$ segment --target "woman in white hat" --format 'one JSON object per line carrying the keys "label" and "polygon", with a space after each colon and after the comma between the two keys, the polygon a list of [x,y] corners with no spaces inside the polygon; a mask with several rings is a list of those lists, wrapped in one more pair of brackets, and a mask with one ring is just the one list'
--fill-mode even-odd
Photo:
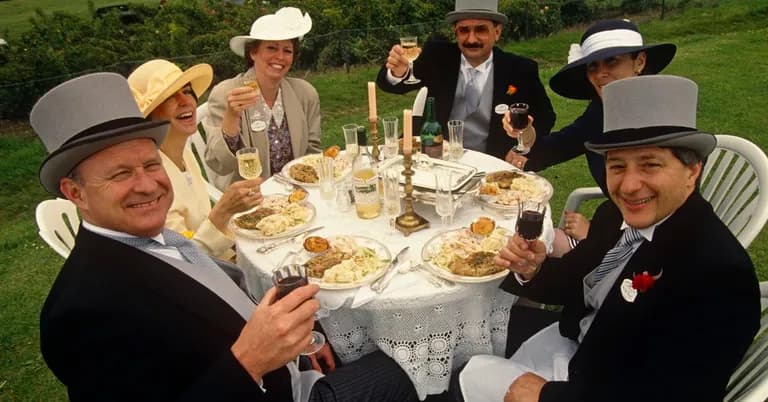
{"label": "woman in white hat", "polygon": [[160,146],[160,152],[165,170],[170,178],[175,196],[166,219],[166,227],[189,237],[210,255],[225,259],[233,257],[234,238],[226,226],[234,214],[252,208],[262,201],[259,189],[261,179],[241,181],[229,187],[215,206],[211,207],[202,173],[193,153],[187,142],[188,137],[197,132],[196,117],[197,100],[210,86],[213,74],[211,66],[207,64],[198,64],[184,71],[169,61],[157,59],[146,62],[138,67],[127,79],[137,103],[143,115],[154,121],[166,120],[170,122],[167,135]]}
{"label": "woman in white hat", "polygon": [[213,88],[207,102],[211,116],[203,121],[208,138],[206,162],[214,171],[225,177],[215,180],[216,186],[242,179],[237,173],[235,151],[246,146],[259,148],[264,178],[280,171],[284,165],[293,159],[307,154],[321,152],[321,119],[318,93],[312,85],[302,79],[286,77],[299,50],[299,40],[311,29],[312,23],[310,16],[293,7],[285,7],[272,14],[262,16],[253,23],[249,35],[234,36],[230,41],[230,48],[245,60],[247,70],[230,79],[222,81]]}
{"label": "woman in white hat", "polygon": [[[629,20],[608,20],[595,23],[583,34],[580,44],[572,44],[566,65],[550,79],[550,88],[565,98],[590,100],[588,107],[580,117],[559,131],[534,140],[530,153],[524,156],[509,151],[506,160],[521,169],[536,171],[585,155],[591,173],[597,184],[606,192],[604,160],[601,156],[586,149],[583,143],[603,135],[603,117],[602,88],[609,83],[621,79],[640,75],[657,74],[670,63],[676,52],[676,46],[672,44],[645,45],[637,27]],[[566,211],[564,232],[556,231],[553,255],[560,255],[570,250],[576,242],[586,237],[590,222],[578,213]],[[513,132],[508,115],[504,119],[504,128],[511,136]]]}

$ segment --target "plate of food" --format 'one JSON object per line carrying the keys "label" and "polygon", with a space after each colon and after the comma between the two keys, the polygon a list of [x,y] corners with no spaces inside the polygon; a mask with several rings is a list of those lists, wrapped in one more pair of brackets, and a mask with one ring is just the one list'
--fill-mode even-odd
{"label": "plate of food", "polygon": [[474,221],[470,227],[443,231],[427,241],[422,249],[422,259],[427,267],[440,277],[454,282],[471,283],[482,283],[505,277],[509,272],[506,268],[496,265],[494,259],[500,249],[506,244],[508,236],[510,236],[515,232],[502,228],[496,227],[492,219],[485,217],[480,217]]}
{"label": "plate of food", "polygon": [[390,252],[382,243],[374,239],[362,236],[351,236],[333,236],[327,237],[311,236],[306,238],[304,242],[304,250],[295,261],[307,267],[307,274],[311,283],[315,283],[322,289],[352,289],[368,284],[379,278],[384,274],[392,259]]}
{"label": "plate of food", "polygon": [[516,211],[518,207],[517,205],[520,198],[538,200],[547,203],[553,194],[553,188],[550,182],[544,178],[536,174],[509,170],[488,173],[482,181],[478,190],[478,198],[480,203],[494,208],[511,212]]}
{"label": "plate of food", "polygon": [[337,146],[328,148],[321,154],[309,154],[293,160],[289,162],[282,168],[281,173],[287,180],[294,184],[306,186],[319,186],[319,180],[318,171],[321,161],[324,156],[334,157],[334,175],[337,182],[341,181],[345,176],[351,172],[351,162],[346,156],[345,151],[340,151]]}
{"label": "plate of food", "polygon": [[316,211],[313,205],[306,200],[306,193],[300,189],[288,194],[278,194],[265,196],[263,201],[259,206],[243,213],[235,214],[230,222],[230,229],[237,235],[258,240],[276,239],[293,235],[305,229],[315,217]]}

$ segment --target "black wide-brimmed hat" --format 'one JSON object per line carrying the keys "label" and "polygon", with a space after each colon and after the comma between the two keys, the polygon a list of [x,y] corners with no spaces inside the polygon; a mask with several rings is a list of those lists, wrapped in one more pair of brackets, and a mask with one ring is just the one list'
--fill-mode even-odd
{"label": "black wide-brimmed hat", "polygon": [[576,99],[591,99],[597,97],[597,93],[587,77],[587,64],[615,56],[641,51],[646,51],[646,61],[644,74],[656,74],[663,70],[671,61],[676,52],[676,45],[667,43],[661,44],[645,45],[638,29],[633,23],[627,20],[608,20],[598,22],[591,27],[583,34],[580,44],[572,44],[569,52],[568,63],[550,79],[549,84],[553,91],[567,98]]}
{"label": "black wide-brimmed hat", "polygon": [[696,127],[696,116],[698,88],[696,83],[686,78],[668,75],[650,75],[617,80],[606,85],[602,90],[604,110],[604,134],[593,140],[585,143],[586,148],[599,154],[604,154],[612,150],[651,147],[679,147],[691,149],[703,160],[716,147],[716,139],[714,135],[700,131]]}
{"label": "black wide-brimmed hat", "polygon": [[503,24],[508,24],[508,16],[498,12],[498,0],[455,0],[455,10],[446,14],[445,21],[450,24],[454,24],[458,21],[468,19],[481,19],[494,21]]}
{"label": "black wide-brimmed hat", "polygon": [[30,114],[30,124],[42,141],[49,154],[40,167],[39,176],[41,184],[51,194],[62,197],[59,186],[60,179],[68,175],[78,164],[92,155],[108,147],[127,141],[140,138],[150,138],[159,146],[165,138],[168,128],[168,121],[150,121],[144,118],[133,97],[127,81],[123,76],[113,73],[95,73],[72,79],[57,86],[42,96],[34,106]]}

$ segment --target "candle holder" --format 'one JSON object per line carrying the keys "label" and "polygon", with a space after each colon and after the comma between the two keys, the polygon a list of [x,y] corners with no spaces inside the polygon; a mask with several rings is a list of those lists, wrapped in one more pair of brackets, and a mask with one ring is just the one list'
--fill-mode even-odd
{"label": "candle holder", "polygon": [[375,162],[379,162],[379,152],[378,143],[379,139],[377,126],[378,118],[376,117],[369,117],[371,140],[371,154]]}
{"label": "candle holder", "polygon": [[406,236],[412,233],[429,227],[429,221],[415,212],[413,206],[414,197],[413,196],[413,190],[412,177],[414,173],[412,169],[412,154],[404,154],[404,170],[402,174],[405,176],[405,183],[404,187],[405,195],[405,212],[395,219],[395,227]]}

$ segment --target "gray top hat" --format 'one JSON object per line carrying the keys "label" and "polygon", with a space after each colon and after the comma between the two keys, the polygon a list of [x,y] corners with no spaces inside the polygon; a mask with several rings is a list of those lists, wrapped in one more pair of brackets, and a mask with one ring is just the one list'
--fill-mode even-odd
{"label": "gray top hat", "polygon": [[168,121],[149,121],[144,118],[135,101],[125,78],[116,73],[95,73],[72,79],[59,85],[42,96],[34,106],[30,114],[30,124],[41,139],[49,154],[40,167],[39,176],[42,185],[50,193],[60,197],[59,180],[69,174],[81,162],[93,154],[113,145],[137,138],[151,138],[160,146],[167,132]]}
{"label": "gray top hat", "polygon": [[508,16],[498,12],[498,0],[455,0],[455,10],[446,14],[445,21],[450,24],[453,24],[460,20],[469,19],[482,19],[491,20],[503,24],[508,24]]}
{"label": "gray top hat", "polygon": [[681,147],[693,150],[703,159],[716,147],[716,138],[712,134],[701,132],[696,128],[696,115],[698,87],[694,82],[686,78],[668,75],[653,75],[635,77],[615,81],[603,87],[604,121],[604,135],[596,139],[585,143],[586,148],[601,155],[611,150],[654,146],[667,147]]}

